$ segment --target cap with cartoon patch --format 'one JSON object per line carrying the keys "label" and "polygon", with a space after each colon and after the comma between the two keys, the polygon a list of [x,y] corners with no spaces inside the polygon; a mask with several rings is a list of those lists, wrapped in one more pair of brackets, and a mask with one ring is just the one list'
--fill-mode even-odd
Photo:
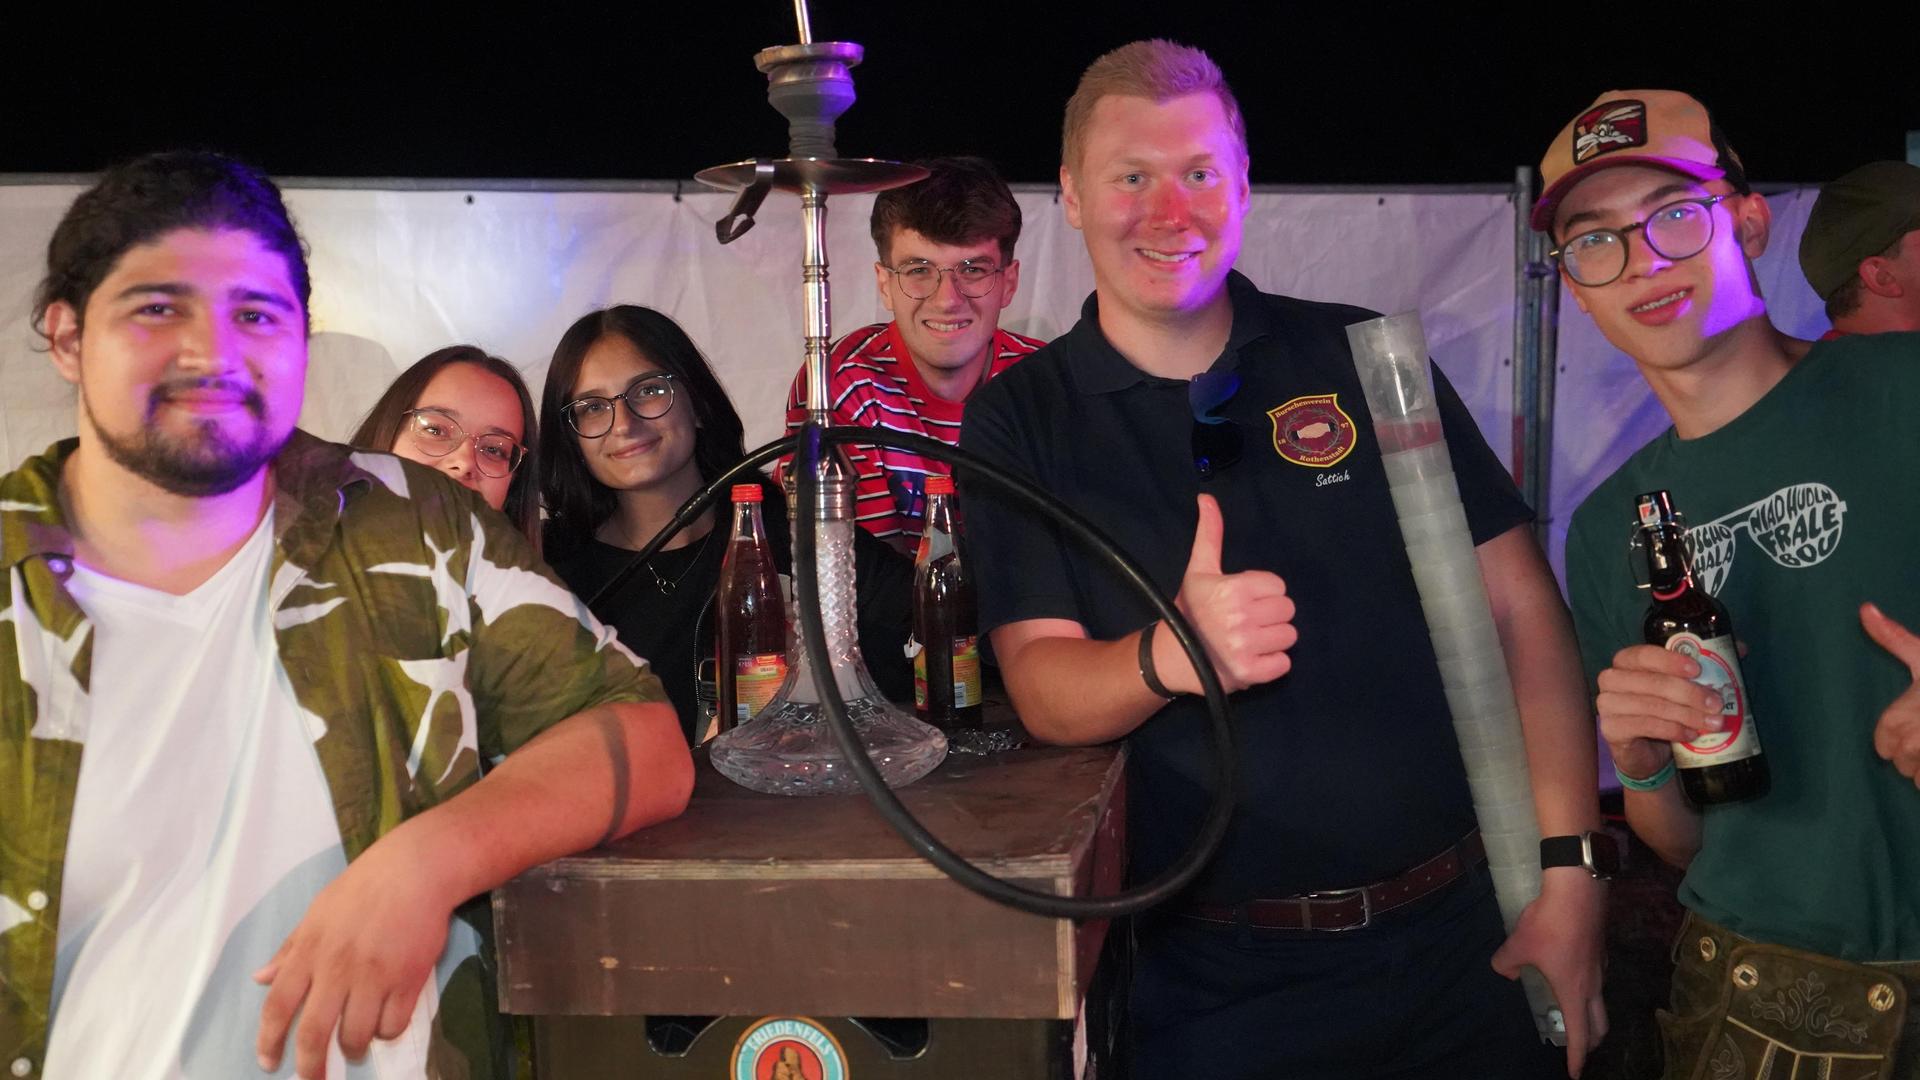
{"label": "cap with cartoon patch", "polygon": [[1647,165],[1665,168],[1704,182],[1743,172],[1737,155],[1717,138],[1706,106],[1687,94],[1665,90],[1623,90],[1604,93],[1560,131],[1540,163],[1544,192],[1531,211],[1530,224],[1535,230],[1548,231],[1559,203],[1577,182],[1604,168],[1625,165]]}

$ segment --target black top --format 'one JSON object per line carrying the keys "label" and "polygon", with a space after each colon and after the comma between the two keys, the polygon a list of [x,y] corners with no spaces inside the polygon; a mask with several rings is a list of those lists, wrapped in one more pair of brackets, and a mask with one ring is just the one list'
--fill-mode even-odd
{"label": "black top", "polygon": [[[616,590],[593,605],[594,615],[613,627],[622,643],[647,660],[661,679],[691,742],[700,710],[697,689],[699,662],[714,655],[716,630],[712,603],[728,538],[731,510],[721,505],[711,539],[660,552],[651,559],[652,573],[643,565]],[[911,627],[912,562],[863,529],[855,527],[859,643],[869,672],[888,699],[912,705],[912,669],[903,652]],[[591,596],[630,561],[635,552],[592,539],[570,547],[557,543],[556,528],[548,522],[547,555],[554,570],[578,596]],[[791,539],[785,498],[773,481],[763,479],[763,520],[779,572],[791,574]],[[671,592],[664,592],[655,576],[673,585]]]}
{"label": "black top", "polygon": [[[1236,272],[1228,280],[1234,316],[1230,340],[1212,370],[1238,370],[1244,384],[1219,414],[1238,422],[1244,435],[1243,459],[1203,483],[1193,468],[1187,383],[1145,375],[1118,353],[1098,329],[1096,297],[1071,331],[981,388],[968,403],[961,447],[1035,477],[1042,488],[1099,524],[1172,597],[1189,560],[1200,490],[1220,500],[1225,524],[1222,565],[1227,572],[1263,568],[1282,576],[1295,603],[1300,636],[1289,675],[1232,697],[1241,756],[1241,796],[1227,841],[1195,892],[1218,903],[1364,884],[1400,874],[1459,839],[1475,820],[1433,652],[1344,327],[1375,316],[1362,309],[1266,295]],[[1098,639],[1120,638],[1151,621],[1148,605],[1045,523],[1010,508],[980,484],[964,492],[983,629],[1034,617],[1076,619]],[[1203,699],[1183,696],[1130,735],[1130,871],[1138,881],[1157,875],[1190,843],[1209,803],[1210,742]],[[1531,513],[1438,368],[1433,372],[1450,449],[1476,545],[1530,519]]]}

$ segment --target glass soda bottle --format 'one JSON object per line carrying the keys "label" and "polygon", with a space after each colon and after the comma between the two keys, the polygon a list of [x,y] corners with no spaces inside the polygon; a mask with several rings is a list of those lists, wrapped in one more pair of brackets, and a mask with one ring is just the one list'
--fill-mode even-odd
{"label": "glass soda bottle", "polygon": [[1720,695],[1722,730],[1702,734],[1691,741],[1672,743],[1672,754],[1685,796],[1696,807],[1760,798],[1770,790],[1770,771],[1758,737],[1741,671],[1734,633],[1726,608],[1695,581],[1682,527],[1668,491],[1660,490],[1637,496],[1636,513],[1647,556],[1650,587],[1654,601],[1643,622],[1644,640],[1696,660],[1701,671],[1692,681]]}
{"label": "glass soda bottle", "polygon": [[974,585],[967,574],[957,545],[959,533],[953,514],[954,485],[950,476],[929,476],[926,483],[925,528],[917,550],[913,598],[913,620],[916,711],[922,720],[948,732],[978,730],[982,725],[982,678]]}
{"label": "glass soda bottle", "polygon": [[767,540],[761,512],[763,489],[758,483],[744,483],[732,487],[733,515],[730,540],[721,565],[717,590],[718,619],[716,653],[718,692],[717,731],[724,732],[750,719],[764,707],[782,684],[788,667],[786,611],[777,569]]}

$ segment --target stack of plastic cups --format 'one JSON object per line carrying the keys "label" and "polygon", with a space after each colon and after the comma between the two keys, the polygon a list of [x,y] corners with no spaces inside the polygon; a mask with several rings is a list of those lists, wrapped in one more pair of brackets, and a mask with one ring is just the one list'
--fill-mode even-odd
{"label": "stack of plastic cups", "polygon": [[[1347,332],[1382,452],[1382,461],[1438,663],[1502,915],[1509,933],[1540,890],[1539,831],[1517,707],[1441,425],[1422,327],[1416,311],[1349,325]],[[1540,974],[1529,967],[1522,976],[1541,1037],[1564,1045],[1564,1020]]]}

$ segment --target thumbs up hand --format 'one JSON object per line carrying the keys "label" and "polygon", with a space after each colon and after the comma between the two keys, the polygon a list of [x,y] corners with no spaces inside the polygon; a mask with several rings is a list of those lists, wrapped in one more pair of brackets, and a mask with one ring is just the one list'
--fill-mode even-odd
{"label": "thumbs up hand", "polygon": [[1901,774],[1920,783],[1920,638],[1869,602],[1860,608],[1861,622],[1869,636],[1910,670],[1915,682],[1883,711],[1874,731],[1874,745],[1877,753],[1894,764]]}
{"label": "thumbs up hand", "polygon": [[[1295,609],[1280,576],[1266,571],[1221,572],[1221,550],[1224,528],[1219,505],[1211,495],[1198,496],[1198,517],[1192,553],[1175,603],[1200,637],[1226,691],[1232,692],[1274,680],[1287,672],[1292,664],[1287,651],[1299,637],[1291,622]],[[1163,674],[1179,674],[1165,680],[1170,690],[1200,693],[1198,676],[1169,633],[1154,641],[1156,650],[1170,646],[1179,659],[1156,655],[1156,665]]]}

